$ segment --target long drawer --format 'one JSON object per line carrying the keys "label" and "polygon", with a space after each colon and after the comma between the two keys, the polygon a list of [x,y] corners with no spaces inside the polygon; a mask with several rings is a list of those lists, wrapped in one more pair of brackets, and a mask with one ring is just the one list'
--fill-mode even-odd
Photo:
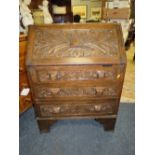
{"label": "long drawer", "polygon": [[113,100],[109,99],[111,100],[104,100],[101,102],[90,103],[88,102],[77,102],[70,101],[61,103],[51,104],[48,102],[41,102],[37,104],[35,104],[36,109],[38,118],[39,117],[47,117],[64,116],[70,116],[87,115],[85,116],[94,115],[107,115],[116,114],[117,108],[116,110],[117,104],[117,100]]}
{"label": "long drawer", "polygon": [[31,79],[32,82],[35,83],[53,83],[58,82],[58,83],[62,82],[79,81],[89,81],[91,80],[95,82],[95,81],[112,80],[119,79],[121,76],[119,66],[115,65],[109,65],[105,66],[101,65],[76,65],[74,66],[53,66],[35,67],[36,68],[31,67],[29,68],[29,72]]}
{"label": "long drawer", "polygon": [[113,85],[106,85],[102,86],[98,85],[99,86],[79,86],[81,85],[74,87],[61,87],[43,86],[35,86],[33,90],[34,91],[33,96],[34,94],[34,99],[43,100],[64,100],[65,98],[69,100],[77,100],[80,98],[87,98],[88,100],[93,98],[97,99],[102,98],[115,98],[119,97],[119,91],[120,89],[117,83]]}

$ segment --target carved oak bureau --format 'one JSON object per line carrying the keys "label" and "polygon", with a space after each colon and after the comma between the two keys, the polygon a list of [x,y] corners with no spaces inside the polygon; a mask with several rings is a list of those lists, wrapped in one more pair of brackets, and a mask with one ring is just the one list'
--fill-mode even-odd
{"label": "carved oak bureau", "polygon": [[126,55],[124,49],[124,45],[122,37],[122,31],[120,25],[116,24],[104,24],[56,24],[50,25],[30,26],[28,37],[27,56],[26,63],[33,101],[37,120],[40,131],[46,132],[49,131],[49,127],[57,120],[69,118],[75,119],[80,118],[91,118],[96,120],[103,124],[105,130],[114,130],[114,128],[117,116],[124,78],[126,65]]}

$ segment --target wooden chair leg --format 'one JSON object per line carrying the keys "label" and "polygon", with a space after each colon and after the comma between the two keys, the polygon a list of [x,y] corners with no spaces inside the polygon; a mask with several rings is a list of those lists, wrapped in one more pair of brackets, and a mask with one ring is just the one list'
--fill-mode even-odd
{"label": "wooden chair leg", "polygon": [[103,125],[104,126],[104,130],[107,131],[114,131],[115,128],[116,118],[107,118],[109,119],[97,118],[99,119],[94,119]]}
{"label": "wooden chair leg", "polygon": [[39,128],[41,133],[48,133],[50,130],[50,126],[54,124],[56,121],[57,120],[37,120]]}

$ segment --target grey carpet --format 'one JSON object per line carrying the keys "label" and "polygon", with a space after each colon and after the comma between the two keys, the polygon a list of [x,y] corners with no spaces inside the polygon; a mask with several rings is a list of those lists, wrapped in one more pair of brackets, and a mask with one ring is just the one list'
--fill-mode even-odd
{"label": "grey carpet", "polygon": [[102,126],[97,122],[93,120],[65,120],[59,121],[51,127],[50,133],[46,134],[40,134],[38,128],[37,123],[34,116],[34,112],[32,108],[20,116],[19,140],[20,144],[19,151],[20,155],[134,155],[135,149],[135,140],[134,136],[135,130],[134,131],[135,125],[135,109],[134,104],[120,104],[119,113],[118,118],[116,124],[115,132],[105,132]]}

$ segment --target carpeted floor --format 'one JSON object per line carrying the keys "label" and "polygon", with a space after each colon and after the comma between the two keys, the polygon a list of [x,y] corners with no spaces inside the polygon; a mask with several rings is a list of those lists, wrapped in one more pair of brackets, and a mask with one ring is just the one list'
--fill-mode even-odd
{"label": "carpeted floor", "polygon": [[37,123],[34,116],[34,112],[32,108],[20,116],[20,135],[19,133],[20,150],[19,151],[20,155],[134,155],[135,149],[135,140],[134,136],[135,130],[135,111],[134,104],[120,104],[119,113],[116,125],[115,132],[105,132],[100,124],[93,120],[67,120],[59,121],[51,127],[50,133],[46,134],[40,134],[38,128]]}

